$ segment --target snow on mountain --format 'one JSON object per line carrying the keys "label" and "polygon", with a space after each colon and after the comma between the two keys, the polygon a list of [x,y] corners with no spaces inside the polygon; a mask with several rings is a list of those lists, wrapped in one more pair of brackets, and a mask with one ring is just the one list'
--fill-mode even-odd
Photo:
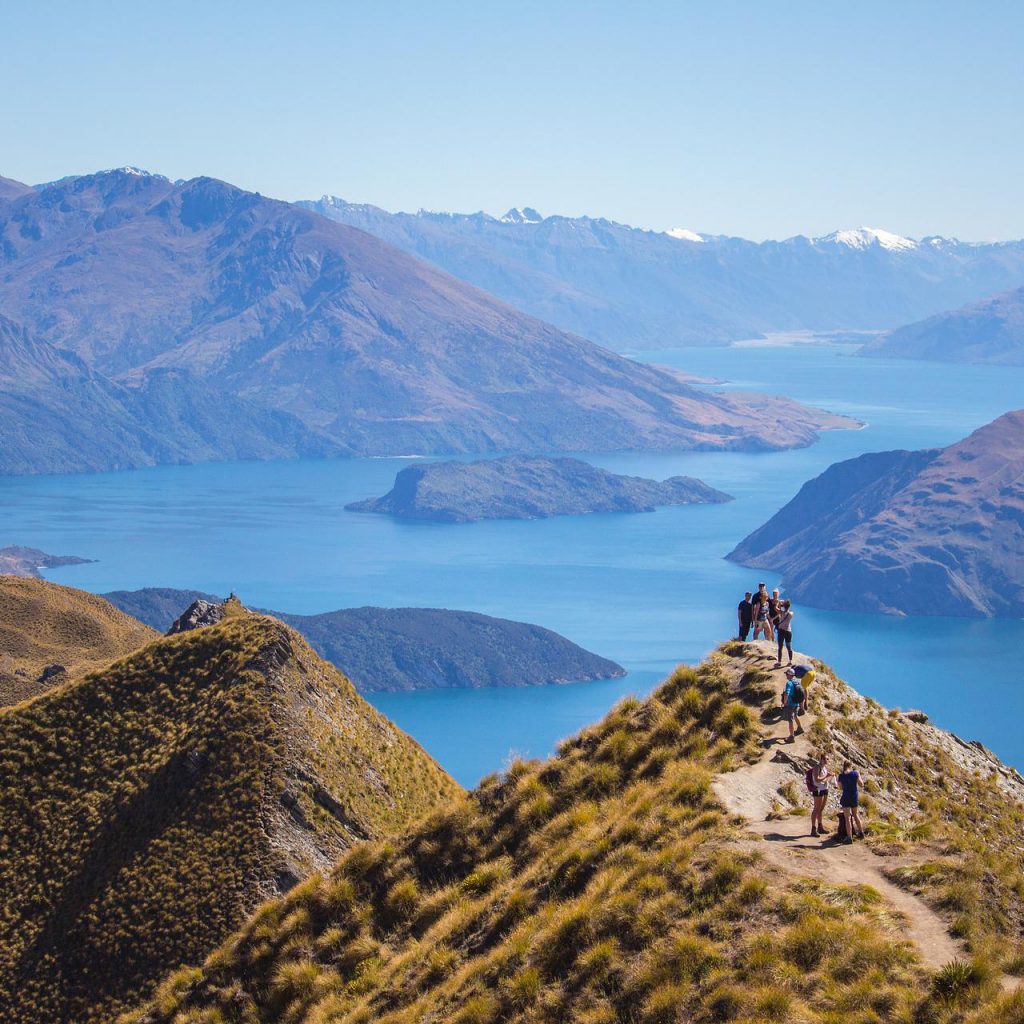
{"label": "snow on mountain", "polygon": [[918,248],[918,243],[912,239],[892,233],[882,229],[867,227],[840,230],[820,239],[815,239],[816,242],[829,242],[857,249],[866,249],[874,245],[878,245],[885,249],[892,251],[907,251]]}
{"label": "snow on mountain", "polygon": [[511,208],[499,219],[504,223],[527,224],[534,224],[542,222],[543,218],[535,209],[528,207],[522,208]]}
{"label": "snow on mountain", "polygon": [[705,240],[702,236],[686,228],[676,227],[665,231],[664,234],[670,237],[681,240],[703,243]]}

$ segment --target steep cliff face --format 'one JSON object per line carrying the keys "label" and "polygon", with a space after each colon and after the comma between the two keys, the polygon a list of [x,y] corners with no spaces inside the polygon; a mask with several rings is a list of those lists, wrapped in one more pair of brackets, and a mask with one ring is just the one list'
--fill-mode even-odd
{"label": "steep cliff face", "polygon": [[343,676],[316,656],[299,636],[278,621],[229,608],[221,623],[150,643],[108,667],[59,687],[0,715],[0,828],[5,844],[0,873],[0,1001],[10,1024],[111,1021],[124,1006],[148,994],[157,978],[182,963],[202,960],[261,900],[282,892],[359,841],[401,830],[422,814],[449,802],[460,790],[421,748],[362,700]]}
{"label": "steep cliff face", "polygon": [[929,615],[1020,617],[1024,601],[1024,411],[1007,414],[945,450],[872,454],[835,465],[807,485],[775,517],[740,543],[728,557],[743,564],[781,570],[790,596],[824,608]]}

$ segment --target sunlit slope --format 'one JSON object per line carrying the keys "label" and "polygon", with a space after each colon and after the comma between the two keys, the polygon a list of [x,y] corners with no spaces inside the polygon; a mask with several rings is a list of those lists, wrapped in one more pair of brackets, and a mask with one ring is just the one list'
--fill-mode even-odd
{"label": "sunlit slope", "polygon": [[126,1003],[146,996],[152,982],[180,964],[200,960],[259,903],[334,860],[357,840],[403,829],[424,812],[449,802],[459,789],[422,749],[362,700],[342,674],[318,658],[296,633],[274,619],[246,614],[236,606],[231,616],[215,626],[159,640],[97,673],[72,681],[0,715],[0,1003],[4,1024],[109,1021]]}
{"label": "sunlit slope", "polygon": [[[951,737],[869,704],[819,666],[817,742],[841,754],[854,744],[889,797],[868,808],[877,846],[906,885],[912,879],[895,865],[914,863],[976,963],[932,972],[905,939],[905,923],[875,890],[784,870],[760,853],[743,823],[727,814],[711,790],[762,759],[764,735],[776,716],[777,680],[738,646],[725,649],[697,669],[681,668],[647,701],[627,700],[544,763],[519,763],[399,840],[364,845],[345,855],[334,871],[267,905],[199,968],[166,979],[150,1007],[125,1019],[156,1024],[199,1022],[378,1024],[523,1022],[826,1021],[831,1022],[1020,1020],[995,1013],[998,971],[1020,969],[1007,927],[1019,920],[1024,881],[1009,857],[981,878],[978,848],[991,829],[1019,835],[1019,792],[978,770],[989,758],[978,750],[958,762],[943,752]],[[787,814],[787,799],[780,791],[778,813]],[[793,779],[802,783],[802,765],[793,765]]]}
{"label": "sunlit slope", "polygon": [[157,636],[156,632],[115,608],[103,599],[89,593],[31,578],[0,575],[0,705],[10,704],[38,693],[52,684],[39,680],[45,666],[62,665],[71,676],[102,666],[146,644]]}

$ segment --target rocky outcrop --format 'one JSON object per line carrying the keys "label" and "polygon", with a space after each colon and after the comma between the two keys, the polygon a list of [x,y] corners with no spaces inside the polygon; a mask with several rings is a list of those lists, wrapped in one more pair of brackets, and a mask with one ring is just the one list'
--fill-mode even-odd
{"label": "rocky outcrop", "polygon": [[531,458],[514,456],[473,462],[447,461],[408,467],[397,474],[392,491],[380,498],[356,502],[345,506],[349,511],[383,513],[403,518],[449,522],[465,522],[497,518],[529,519],[599,512],[648,512],[659,506],[727,502],[732,497],[692,477],[678,476],[662,481],[615,474],[573,458]]}
{"label": "rocky outcrop", "polygon": [[782,571],[789,596],[817,606],[836,610],[983,617],[1020,617],[1024,598],[1024,411],[1005,415],[946,449],[876,453],[839,463],[803,486],[797,496],[768,522],[742,541],[727,557],[741,564]]}
{"label": "rocky outcrop", "polygon": [[167,631],[168,636],[216,624],[224,618],[224,606],[220,603],[215,603],[201,599],[197,599],[173,622]]}

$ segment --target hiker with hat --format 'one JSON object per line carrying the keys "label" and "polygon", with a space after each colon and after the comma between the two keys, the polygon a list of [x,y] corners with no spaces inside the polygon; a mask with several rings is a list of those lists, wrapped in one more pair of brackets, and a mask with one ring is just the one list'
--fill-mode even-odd
{"label": "hiker with hat", "polygon": [[788,742],[795,742],[795,735],[804,731],[798,717],[806,698],[806,693],[800,681],[796,677],[793,668],[787,668],[785,673],[787,680],[781,698],[783,715],[788,723],[789,731]]}
{"label": "hiker with hat", "polygon": [[758,586],[758,590],[752,599],[753,613],[753,640],[757,640],[760,632],[765,640],[774,640],[771,621],[770,597],[765,583],[761,582]]}

